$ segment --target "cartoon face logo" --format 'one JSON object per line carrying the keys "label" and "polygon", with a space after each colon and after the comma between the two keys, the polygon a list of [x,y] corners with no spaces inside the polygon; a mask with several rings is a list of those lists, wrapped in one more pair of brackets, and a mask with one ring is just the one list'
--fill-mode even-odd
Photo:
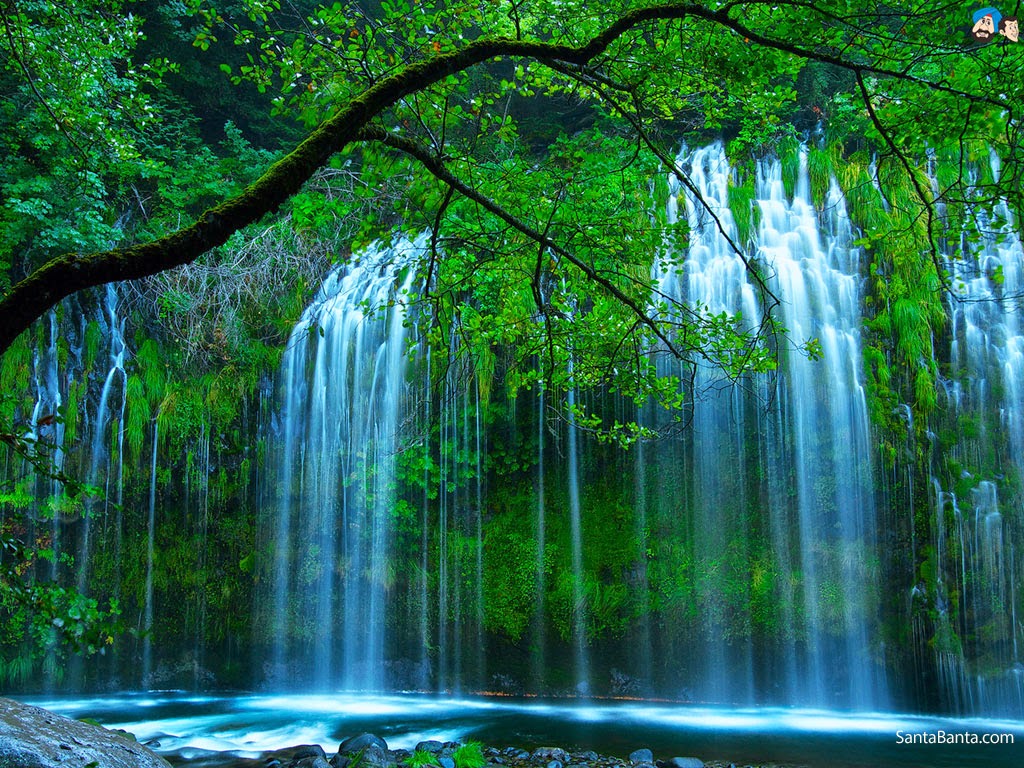
{"label": "cartoon face logo", "polygon": [[1016,16],[1007,16],[1000,20],[998,26],[998,32],[1012,42],[1018,42],[1019,38],[1019,25]]}
{"label": "cartoon face logo", "polygon": [[1000,24],[1002,17],[1001,13],[996,9],[992,7],[988,7],[977,11],[972,16],[974,23],[971,34],[976,40],[983,41],[990,41],[996,31],[996,27]]}

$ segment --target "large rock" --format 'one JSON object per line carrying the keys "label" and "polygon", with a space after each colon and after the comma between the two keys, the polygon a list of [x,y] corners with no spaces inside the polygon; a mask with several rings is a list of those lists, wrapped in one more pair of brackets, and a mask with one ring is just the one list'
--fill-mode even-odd
{"label": "large rock", "polygon": [[371,747],[376,747],[385,752],[388,750],[388,745],[384,739],[372,734],[364,733],[357,736],[351,737],[342,742],[339,746],[338,753],[343,754],[354,753]]}
{"label": "large rock", "polygon": [[92,764],[97,768],[170,768],[169,764],[147,748],[126,737],[99,727],[67,718],[37,707],[27,705],[8,699],[0,698],[0,766],[15,768],[83,768]]}
{"label": "large rock", "polygon": [[629,755],[629,759],[632,764],[637,765],[643,763],[652,763],[654,758],[651,749],[643,748],[634,751]]}

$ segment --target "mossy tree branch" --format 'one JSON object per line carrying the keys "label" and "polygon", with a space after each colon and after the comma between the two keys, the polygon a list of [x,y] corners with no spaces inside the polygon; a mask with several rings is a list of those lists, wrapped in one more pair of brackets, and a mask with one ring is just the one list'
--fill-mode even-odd
{"label": "mossy tree branch", "polygon": [[234,233],[273,212],[295,193],[331,156],[349,146],[376,116],[406,97],[495,57],[517,57],[582,66],[595,61],[610,45],[632,29],[652,21],[699,18],[736,32],[755,44],[806,59],[829,63],[855,72],[887,77],[1007,108],[1006,104],[987,94],[962,93],[941,82],[931,82],[896,68],[877,67],[863,61],[846,60],[843,56],[756,33],[731,15],[742,7],[734,3],[717,10],[694,4],[669,2],[636,9],[621,15],[583,45],[575,46],[507,38],[483,38],[467,44],[460,50],[431,56],[377,82],[314,130],[296,149],[274,165],[244,192],[203,213],[193,224],[158,240],[122,248],[85,254],[69,253],[56,257],[13,286],[0,300],[0,353],[6,350],[33,322],[61,300],[77,291],[115,281],[138,279],[191,262],[204,253],[223,244]]}

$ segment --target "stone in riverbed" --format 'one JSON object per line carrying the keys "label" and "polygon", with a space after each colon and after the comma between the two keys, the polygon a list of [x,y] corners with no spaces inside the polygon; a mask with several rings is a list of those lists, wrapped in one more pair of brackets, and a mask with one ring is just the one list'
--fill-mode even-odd
{"label": "stone in riverbed", "polygon": [[388,746],[385,740],[375,735],[367,733],[364,733],[345,740],[339,745],[338,752],[342,754],[357,752],[372,746],[376,746],[386,753]]}
{"label": "stone in riverbed", "polygon": [[440,741],[432,740],[426,740],[418,743],[415,748],[416,751],[425,751],[433,754],[437,754],[442,750],[444,746]]}
{"label": "stone in riverbed", "polygon": [[556,747],[541,747],[534,750],[530,758],[533,763],[538,764],[548,764],[552,761],[557,761],[564,765],[568,762],[568,756],[564,749]]}
{"label": "stone in riverbed", "polygon": [[93,762],[104,768],[170,768],[168,763],[145,747],[132,740],[97,726],[70,719],[37,707],[25,705],[9,699],[0,698],[0,764],[28,768],[84,768]]}
{"label": "stone in riverbed", "polygon": [[704,764],[702,760],[694,757],[674,757],[666,761],[658,761],[659,768],[704,768]]}
{"label": "stone in riverbed", "polygon": [[296,762],[306,758],[318,757],[322,758],[326,761],[327,756],[321,745],[316,744],[312,745],[301,745],[293,750],[292,760]]}
{"label": "stone in riverbed", "polygon": [[451,756],[447,755],[442,755],[437,758],[439,764],[441,768],[455,768],[456,765],[454,760]]}
{"label": "stone in riverbed", "polygon": [[292,768],[332,768],[324,757],[318,756],[310,756],[292,763]]}
{"label": "stone in riverbed", "polygon": [[653,763],[653,754],[651,750],[645,748],[636,750],[629,755],[629,761],[635,765],[643,763]]}

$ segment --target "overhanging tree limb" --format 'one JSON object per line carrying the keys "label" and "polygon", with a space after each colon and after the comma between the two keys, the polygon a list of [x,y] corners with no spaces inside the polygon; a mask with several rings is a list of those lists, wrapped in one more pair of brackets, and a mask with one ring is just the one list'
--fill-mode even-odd
{"label": "overhanging tree limb", "polygon": [[128,247],[87,254],[66,253],[50,261],[19,282],[0,299],[0,352],[5,351],[30,324],[62,299],[78,291],[109,282],[142,278],[190,262],[226,241],[234,233],[274,211],[296,192],[331,156],[347,147],[371,120],[409,95],[498,56],[520,57],[582,65],[591,62],[628,31],[650,21],[692,18],[706,20],[742,35],[756,44],[807,59],[825,62],[857,72],[889,77],[1008,110],[1004,101],[981,93],[968,93],[903,72],[849,61],[834,55],[756,33],[729,15],[737,6],[716,10],[689,3],[664,3],[625,12],[581,47],[506,38],[480,38],[457,51],[436,54],[379,81],[314,130],[294,151],[275,164],[241,194],[203,213],[195,223],[161,239]]}

